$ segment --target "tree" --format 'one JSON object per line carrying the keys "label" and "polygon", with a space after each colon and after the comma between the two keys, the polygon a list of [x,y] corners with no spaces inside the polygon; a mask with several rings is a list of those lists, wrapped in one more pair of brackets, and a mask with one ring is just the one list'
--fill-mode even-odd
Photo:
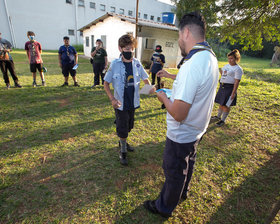
{"label": "tree", "polygon": [[218,37],[222,41],[229,41],[231,45],[237,42],[243,46],[243,50],[251,49],[254,50],[259,50],[263,48],[263,38],[267,41],[276,41],[280,42],[280,0],[247,0],[243,1],[239,0],[231,1],[233,0],[200,0],[202,1],[194,0],[173,0],[173,1],[177,7],[176,12],[178,18],[180,19],[185,12],[200,11],[204,16],[207,22],[209,34],[213,37]]}

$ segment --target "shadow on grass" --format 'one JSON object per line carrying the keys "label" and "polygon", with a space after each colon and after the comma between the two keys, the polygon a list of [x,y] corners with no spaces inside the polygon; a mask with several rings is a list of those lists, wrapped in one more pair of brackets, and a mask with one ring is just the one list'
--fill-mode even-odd
{"label": "shadow on grass", "polygon": [[239,186],[234,189],[233,192],[223,204],[218,207],[217,213],[213,214],[208,224],[225,223],[265,223],[265,222],[271,214],[273,206],[279,199],[279,195],[280,191],[279,187],[280,173],[280,152],[273,154],[271,159],[264,164],[257,172],[250,176]]}
{"label": "shadow on grass", "polygon": [[[119,223],[130,223],[125,221],[126,219],[147,220],[147,223],[157,223],[149,221],[149,217],[143,218],[147,213],[141,206],[144,200],[143,195],[147,189],[139,189],[145,178],[149,177],[152,166],[154,172],[161,169],[160,164],[155,162],[156,159],[161,152],[154,144],[146,144],[135,147],[135,152],[128,154],[129,166],[125,167],[120,165],[118,157],[118,147],[106,148],[106,144],[101,140],[96,142],[93,148],[86,147],[65,152],[58,151],[54,154],[48,156],[44,162],[18,177],[15,182],[0,190],[0,223],[7,223],[24,222],[31,223],[66,222],[81,218],[86,223],[94,221],[97,223],[110,223],[118,217],[124,218],[124,221]],[[136,208],[134,213],[125,214],[127,204]],[[154,155],[147,156],[151,150],[154,150]],[[142,223],[137,221],[132,223]]]}

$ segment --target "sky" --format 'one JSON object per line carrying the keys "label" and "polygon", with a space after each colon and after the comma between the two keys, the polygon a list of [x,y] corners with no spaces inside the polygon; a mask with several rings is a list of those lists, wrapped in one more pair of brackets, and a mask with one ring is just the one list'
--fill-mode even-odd
{"label": "sky", "polygon": [[158,0],[158,1],[170,4],[174,5],[173,4],[172,2],[171,4],[171,0]]}

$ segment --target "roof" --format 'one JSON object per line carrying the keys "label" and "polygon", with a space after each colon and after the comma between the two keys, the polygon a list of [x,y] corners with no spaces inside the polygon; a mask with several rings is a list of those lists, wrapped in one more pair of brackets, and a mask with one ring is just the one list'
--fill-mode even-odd
{"label": "roof", "polygon": [[[125,21],[135,24],[136,22],[134,17],[131,17],[113,13],[107,13],[102,16],[98,18],[92,22],[79,29],[79,31],[83,31],[90,28],[91,26],[95,25],[100,22],[102,22],[109,17],[112,17],[119,18],[123,21]],[[143,26],[169,30],[178,31],[178,29],[175,25],[171,24],[162,23],[149,21],[149,20],[138,19],[138,25]]]}

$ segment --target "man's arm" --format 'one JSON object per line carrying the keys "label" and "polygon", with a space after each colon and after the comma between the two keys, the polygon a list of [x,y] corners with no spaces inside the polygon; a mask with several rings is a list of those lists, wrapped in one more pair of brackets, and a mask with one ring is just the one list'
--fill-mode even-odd
{"label": "man's arm", "polygon": [[78,64],[78,53],[76,53],[75,56],[75,63]]}
{"label": "man's arm", "polygon": [[159,71],[158,71],[156,75],[159,77],[163,77],[170,78],[174,80],[176,79],[176,75],[168,73],[166,70],[161,70]]}
{"label": "man's arm", "polygon": [[174,100],[173,104],[171,100],[167,98],[166,94],[162,91],[161,91],[157,93],[157,96],[160,102],[161,102],[165,105],[166,109],[171,116],[178,122],[180,122],[186,119],[187,116],[191,106],[191,104],[189,104],[183,101],[179,100]]}
{"label": "man's arm", "polygon": [[152,61],[149,71],[150,74],[151,72],[151,70],[154,62]]}
{"label": "man's arm", "polygon": [[62,69],[61,58],[61,54],[58,54],[59,65]]}
{"label": "man's arm", "polygon": [[105,70],[107,68],[108,64],[108,59],[106,55],[105,57]]}

